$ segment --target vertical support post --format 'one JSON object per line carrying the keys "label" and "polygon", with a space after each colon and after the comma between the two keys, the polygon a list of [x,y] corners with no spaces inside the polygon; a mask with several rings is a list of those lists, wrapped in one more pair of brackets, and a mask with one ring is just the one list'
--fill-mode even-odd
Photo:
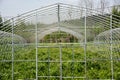
{"label": "vertical support post", "polygon": [[100,46],[100,37],[98,35],[98,41],[97,45],[98,43],[97,47],[98,45],[97,49],[99,50]]}
{"label": "vertical support post", "polygon": [[60,5],[58,3],[58,15],[57,13],[58,19],[58,25],[60,28]]}
{"label": "vertical support post", "polygon": [[[59,44],[60,54],[60,80],[62,80],[62,48],[61,44]],[[57,16],[58,18],[58,22],[59,32],[60,34],[60,5],[58,3],[58,12]]]}
{"label": "vertical support post", "polygon": [[14,19],[12,17],[12,80],[14,80]]}
{"label": "vertical support post", "polygon": [[112,36],[113,38],[112,33],[112,13],[110,16],[110,53],[111,65],[111,71],[112,79],[110,80],[114,80],[114,75],[113,62],[113,51],[112,53],[113,49],[112,50],[113,46],[113,41]]}
{"label": "vertical support post", "polygon": [[50,80],[50,50],[48,46],[48,52],[47,50],[48,56],[48,80]]}
{"label": "vertical support post", "polygon": [[72,47],[72,80],[74,80],[74,71],[75,73],[74,65],[75,61],[74,60],[74,53],[75,55],[74,50],[74,46],[70,46]]}
{"label": "vertical support post", "polygon": [[35,35],[36,43],[35,41],[36,45],[36,80],[38,80],[38,37],[37,30],[38,32],[37,27],[37,10],[36,13],[35,17],[36,21],[35,28],[35,33],[36,37]]}
{"label": "vertical support post", "polygon": [[85,64],[85,79],[87,80],[87,76],[86,73],[87,75],[86,70],[87,72],[86,68],[87,66],[86,61],[86,57],[87,47],[87,43],[86,34],[87,36],[86,30],[87,32],[86,27],[86,21],[87,11],[86,13],[87,10],[85,8],[85,16],[84,27],[85,27],[84,30],[85,37],[84,44],[84,52]]}
{"label": "vertical support post", "polygon": [[60,51],[60,80],[62,80],[62,48],[61,44],[59,45]]}

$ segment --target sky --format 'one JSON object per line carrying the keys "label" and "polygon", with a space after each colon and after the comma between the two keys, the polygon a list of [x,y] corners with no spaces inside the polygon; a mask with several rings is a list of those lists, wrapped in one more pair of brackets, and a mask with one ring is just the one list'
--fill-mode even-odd
{"label": "sky", "polygon": [[45,6],[57,3],[62,3],[73,4],[77,4],[78,0],[0,0],[0,14],[5,17],[6,15],[6,17],[17,16],[18,15],[26,12],[32,10]]}
{"label": "sky", "polygon": [[[0,0],[0,15],[2,15],[2,17],[10,17],[17,16],[18,15],[29,11],[32,10],[45,6],[57,3],[63,3],[75,5],[78,5],[78,0]],[[94,0],[96,1],[98,0]],[[110,1],[112,0],[108,0]]]}

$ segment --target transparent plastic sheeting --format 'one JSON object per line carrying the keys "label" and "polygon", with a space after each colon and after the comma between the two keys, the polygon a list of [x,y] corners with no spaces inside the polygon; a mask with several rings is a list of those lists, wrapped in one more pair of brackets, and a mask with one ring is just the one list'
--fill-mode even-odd
{"label": "transparent plastic sheeting", "polygon": [[112,36],[112,41],[113,43],[117,43],[117,45],[120,41],[120,28],[115,28],[117,29],[108,30],[104,32],[103,32],[96,36],[95,41],[96,42],[100,43],[99,42],[106,44],[104,43],[110,43],[111,39]]}
{"label": "transparent plastic sheeting", "polygon": [[[8,44],[12,44],[12,41],[11,36],[12,38],[12,33],[9,33],[4,31],[0,31],[0,33],[1,40],[0,40],[2,45],[2,42],[4,45],[4,43]],[[22,44],[26,43],[26,40],[20,36],[15,34],[13,34],[14,39],[13,40],[14,40],[14,44]],[[11,40],[10,40],[10,39],[11,39]]]}
{"label": "transparent plastic sheeting", "polygon": [[[59,30],[62,31],[66,32],[73,35],[74,36],[78,39],[79,39],[79,42],[84,41],[80,39],[85,39],[82,37],[84,36],[79,33],[76,33],[75,31],[62,27],[58,28],[60,27],[52,27],[52,28],[39,31],[38,35],[39,39],[39,40],[45,37],[45,35],[50,34],[53,32],[55,32]],[[42,32],[43,31],[45,32]]]}

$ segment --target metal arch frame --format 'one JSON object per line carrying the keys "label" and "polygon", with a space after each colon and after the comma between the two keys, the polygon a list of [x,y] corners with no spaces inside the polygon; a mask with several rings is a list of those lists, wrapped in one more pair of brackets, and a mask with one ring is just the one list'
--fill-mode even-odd
{"label": "metal arch frame", "polygon": [[[111,34],[110,34],[112,30],[112,34],[113,33],[116,35],[112,36],[112,39],[114,37],[118,38],[120,34],[120,28],[115,28],[117,29],[108,30],[101,33],[96,36],[94,42],[95,42],[99,39],[97,38],[101,38],[101,36],[107,37],[109,35],[110,37]],[[107,40],[107,39],[104,38],[104,40],[108,41]]]}
{"label": "metal arch frame", "polygon": [[[16,34],[13,34],[14,38],[13,39],[15,43],[16,39],[21,43],[26,43],[26,40],[22,37]],[[2,38],[2,36],[7,37],[12,37],[12,33],[9,33],[4,31],[0,31],[0,36],[1,34],[0,38]]]}
{"label": "metal arch frame", "polygon": [[[54,4],[43,7],[33,10],[27,12],[12,18],[6,21],[5,22],[9,21],[13,19],[14,19],[14,21],[18,19],[18,18],[23,16],[24,19],[27,15],[28,17],[28,15],[36,13],[37,11],[40,12],[38,11],[43,10],[49,7],[55,6],[58,5],[71,6],[77,8],[79,10],[85,10],[83,11],[88,10],[92,10],[93,11],[102,13],[102,12],[97,10],[83,7],[80,7],[75,5],[65,4],[61,3],[58,3]],[[115,16],[120,17],[120,16],[119,16],[112,14],[110,15]],[[4,22],[1,22],[0,24],[4,24]],[[33,12],[34,12],[34,13],[33,13]],[[30,13],[30,14],[29,14],[29,13]]]}
{"label": "metal arch frame", "polygon": [[[61,27],[60,28],[58,27],[53,27],[49,29],[45,29],[45,31],[42,30],[38,31],[38,40],[42,39],[42,38],[48,34],[51,34],[53,32],[59,31],[59,30],[70,34],[76,37],[79,41],[80,42],[82,42],[84,38],[83,35],[79,34],[81,33],[76,32],[73,30]],[[42,31],[43,31],[43,32],[42,33]],[[81,41],[81,39],[82,39],[82,40]]]}
{"label": "metal arch frame", "polygon": [[[87,72],[86,67],[87,66],[86,61],[87,61],[86,57],[87,53],[86,55],[87,47],[87,38],[86,40],[87,36],[87,18],[85,18],[89,15],[86,15],[90,12],[86,12],[87,9],[89,10],[93,10],[92,9],[84,8],[81,9],[85,11],[85,12],[84,15],[85,19],[84,17],[84,34],[85,34],[84,36],[79,33],[80,32],[76,32],[73,30],[68,28],[64,28],[61,26],[60,25],[60,15],[61,11],[60,13],[59,8],[61,6],[58,6],[62,3],[58,3],[57,6],[55,3],[55,7],[58,7],[58,13],[57,18],[58,16],[58,27],[56,27],[53,29],[51,29],[51,27],[46,29],[49,29],[47,30],[45,29],[44,31],[39,33],[37,22],[37,17],[40,13],[41,14],[40,12],[39,14],[37,13],[41,11],[39,10],[43,10],[44,13],[44,9],[48,8],[46,7],[50,7],[49,6],[37,9],[23,14],[9,20],[12,22],[7,23],[4,25],[3,26],[3,27],[8,24],[12,23],[12,33],[9,35],[12,35],[12,46],[13,44],[12,49],[12,62],[13,64],[14,62],[14,40],[15,36],[21,40],[23,39],[24,40],[23,38],[18,35],[16,35],[14,33],[15,24],[19,24],[21,23],[17,22],[17,19],[21,18],[24,19],[28,19],[29,15],[32,15],[36,17],[35,20],[36,18],[35,28],[36,26],[35,30],[36,34],[35,33],[36,37],[35,35],[36,39],[36,70],[37,71],[37,63],[38,61],[37,56],[38,52],[37,54],[38,43],[37,45],[38,41],[38,36],[40,40],[42,38],[43,38],[46,35],[56,31],[63,31],[69,33],[73,35],[79,39],[83,38],[84,40],[84,46],[85,62],[85,73],[86,73]],[[106,34],[110,33],[110,44],[112,44],[108,47],[110,47],[111,54],[110,59],[111,57],[111,69],[112,77],[111,79],[113,80],[114,79],[113,74],[114,73],[113,68],[113,60],[112,53],[113,55],[112,49],[112,45],[113,41],[112,40],[113,36],[112,36],[114,29],[113,30],[112,27],[112,18],[114,17],[111,17],[116,15],[111,14],[110,19],[110,23],[109,25],[108,21],[103,20],[106,21],[103,23],[107,22],[107,28],[111,28],[109,29],[111,30],[103,32],[98,35],[95,39],[96,41],[101,35],[103,36],[108,35]],[[61,47],[62,49],[61,45],[59,46],[60,50],[60,54],[61,52],[60,56],[62,56]],[[102,20],[104,17],[101,16],[99,19]],[[76,7],[75,5],[74,9],[78,9],[77,5]],[[14,65],[12,64],[12,70],[14,69]],[[38,77],[37,72],[36,72],[36,78]],[[86,80],[87,79],[87,75],[85,74],[85,76]],[[61,77],[60,79],[62,80],[62,76],[63,75],[59,76],[60,77]],[[68,4],[63,4],[63,6],[65,6]],[[115,35],[117,39],[117,37],[120,35]],[[14,78],[13,76],[15,75],[12,73],[12,77]],[[106,41],[105,37],[104,40]],[[119,33],[117,31],[115,32]],[[54,5],[49,5],[52,6]],[[101,24],[100,22],[99,24]],[[15,71],[11,71],[13,72]],[[62,74],[62,72],[60,73]],[[51,77],[50,75],[49,77]],[[118,29],[115,29],[116,30]],[[41,36],[42,34],[42,37]],[[61,63],[61,60],[60,61]]]}

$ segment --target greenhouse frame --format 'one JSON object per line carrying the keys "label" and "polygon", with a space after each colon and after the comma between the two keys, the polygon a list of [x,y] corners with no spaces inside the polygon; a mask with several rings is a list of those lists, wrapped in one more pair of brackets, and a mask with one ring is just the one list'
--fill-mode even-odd
{"label": "greenhouse frame", "polygon": [[119,80],[120,78],[120,62],[119,64],[120,58],[120,16],[115,15],[110,13],[104,13],[98,10],[91,9],[67,4],[58,3],[51,5],[47,6],[27,12],[0,23],[3,26],[0,26],[0,80]]}

